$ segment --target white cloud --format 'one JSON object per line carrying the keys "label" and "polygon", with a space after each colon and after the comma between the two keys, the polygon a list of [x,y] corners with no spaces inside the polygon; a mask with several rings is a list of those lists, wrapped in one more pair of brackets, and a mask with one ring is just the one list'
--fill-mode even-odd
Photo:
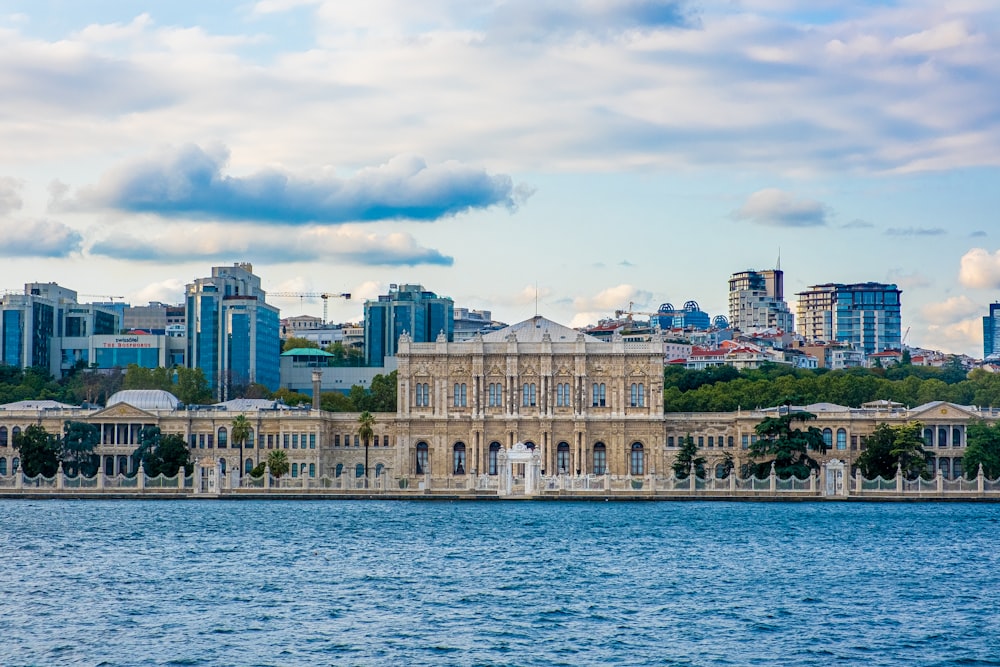
{"label": "white cloud", "polygon": [[953,20],[932,27],[922,31],[894,39],[891,45],[904,51],[923,52],[930,52],[953,48],[980,41],[982,37],[968,34],[964,21],[958,20]]}
{"label": "white cloud", "polygon": [[827,207],[820,202],[797,197],[790,193],[774,188],[754,192],[740,208],[734,212],[734,217],[769,226],[790,227],[822,226],[826,224]]}
{"label": "white cloud", "polygon": [[136,305],[143,305],[149,302],[160,302],[170,304],[176,304],[184,302],[186,282],[178,278],[169,278],[164,280],[149,284],[135,292],[134,296]]}
{"label": "white cloud", "polygon": [[972,248],[960,259],[959,281],[964,287],[975,288],[994,289],[1000,287],[1000,250],[991,253],[981,248]]}
{"label": "white cloud", "polygon": [[982,306],[974,302],[965,295],[950,297],[942,302],[925,304],[921,309],[921,313],[924,319],[929,323],[937,325],[945,325],[978,313],[982,310]]}
{"label": "white cloud", "polygon": [[928,325],[921,339],[915,342],[912,335],[909,344],[931,349],[947,351],[954,350],[963,351],[973,357],[981,357],[983,349],[983,331],[981,318],[973,318],[946,324],[934,324]]}
{"label": "white cloud", "polygon": [[23,204],[20,193],[23,186],[22,181],[8,177],[0,177],[0,216],[3,216],[13,211],[21,208]]}
{"label": "white cloud", "polygon": [[637,311],[648,307],[653,294],[629,284],[621,284],[617,286],[607,288],[590,297],[578,297],[573,300],[573,306],[579,313],[582,311],[603,312],[605,317],[611,316],[615,310],[627,310],[631,307]]}
{"label": "white cloud", "polygon": [[48,220],[9,220],[0,220],[0,256],[17,258],[24,257],[65,257],[80,250],[82,238],[77,231],[60,222]]}

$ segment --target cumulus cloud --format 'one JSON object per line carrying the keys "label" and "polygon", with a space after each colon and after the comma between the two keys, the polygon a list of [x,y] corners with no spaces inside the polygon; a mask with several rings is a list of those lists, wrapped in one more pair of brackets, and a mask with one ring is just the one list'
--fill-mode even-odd
{"label": "cumulus cloud", "polygon": [[941,350],[959,350],[974,357],[981,357],[983,348],[983,329],[981,316],[945,324],[931,324],[927,326],[919,341],[912,341],[911,335],[911,344],[915,343],[922,347]]}
{"label": "cumulus cloud", "polygon": [[946,230],[939,228],[930,228],[908,227],[906,228],[889,228],[885,231],[886,235],[895,236],[905,236],[909,237],[924,236],[938,236],[946,234]]}
{"label": "cumulus cloud", "polygon": [[921,307],[921,314],[927,322],[940,325],[951,323],[974,315],[982,310],[982,306],[963,295],[950,297],[943,302],[929,303]]}
{"label": "cumulus cloud", "polygon": [[147,285],[136,292],[135,297],[137,303],[159,302],[171,304],[183,303],[184,298],[186,283],[178,278],[171,278],[155,282]]}
{"label": "cumulus cloud", "polygon": [[272,169],[241,177],[223,174],[230,153],[223,145],[205,149],[192,143],[152,157],[143,158],[115,168],[104,174],[97,185],[80,189],[75,201],[61,203],[68,208],[107,208],[169,217],[266,222],[280,224],[335,223],[392,219],[431,220],[499,205],[515,210],[531,192],[522,187],[515,187],[510,176],[490,174],[484,170],[451,161],[431,166],[419,157],[399,156],[380,166],[367,168],[346,179],[330,175],[311,179]]}
{"label": "cumulus cloud", "polygon": [[22,186],[22,181],[8,177],[0,177],[0,216],[3,216],[15,210],[20,209],[23,203],[20,194]]}
{"label": "cumulus cloud", "polygon": [[592,296],[586,297],[578,297],[573,300],[573,307],[578,311],[601,311],[607,316],[612,311],[620,309],[628,309],[631,302],[636,309],[646,308],[652,298],[652,293],[638,288],[629,284],[623,284],[607,288]]}
{"label": "cumulus cloud", "polygon": [[745,220],[764,225],[783,227],[798,227],[821,226],[827,224],[827,207],[820,202],[799,197],[779,189],[771,188],[758,191],[750,195],[746,202],[733,214],[736,219]]}
{"label": "cumulus cloud", "polygon": [[964,287],[993,289],[1000,288],[1000,250],[991,253],[983,248],[972,248],[960,259],[959,281]]}
{"label": "cumulus cloud", "polygon": [[0,256],[13,257],[64,257],[81,249],[82,237],[77,231],[58,221],[44,220],[0,220]]}
{"label": "cumulus cloud", "polygon": [[888,282],[895,284],[904,291],[928,287],[933,284],[929,277],[918,272],[905,273],[899,270],[892,270],[888,272]]}
{"label": "cumulus cloud", "polygon": [[187,225],[137,237],[126,233],[117,233],[97,241],[88,249],[91,254],[130,260],[161,262],[207,260],[229,260],[236,256],[274,263],[333,261],[364,265],[411,266],[424,264],[450,266],[454,259],[431,248],[423,247],[408,233],[375,234],[349,225],[335,228],[311,226],[291,231],[285,229],[248,226],[237,230],[223,225]]}

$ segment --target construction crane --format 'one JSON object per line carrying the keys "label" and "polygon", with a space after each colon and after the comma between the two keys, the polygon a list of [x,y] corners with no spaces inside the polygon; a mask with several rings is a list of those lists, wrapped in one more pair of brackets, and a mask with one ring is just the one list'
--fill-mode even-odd
{"label": "construction crane", "polygon": [[267,292],[268,296],[280,298],[321,298],[323,301],[323,315],[322,322],[325,326],[328,322],[328,303],[330,298],[342,298],[346,300],[351,300],[351,293],[343,293],[323,292],[319,293],[313,292]]}
{"label": "construction crane", "polygon": [[102,298],[106,299],[113,304],[116,299],[123,301],[125,297],[118,295],[92,294],[88,294],[78,293],[78,297]]}

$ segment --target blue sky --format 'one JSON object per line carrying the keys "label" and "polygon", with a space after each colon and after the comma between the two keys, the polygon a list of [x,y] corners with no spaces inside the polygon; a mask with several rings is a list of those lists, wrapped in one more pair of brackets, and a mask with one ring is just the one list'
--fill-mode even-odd
{"label": "blue sky", "polygon": [[[829,282],[895,281],[903,291],[903,322],[910,344],[982,356],[981,317],[1000,296],[1000,247],[996,223],[1000,153],[1000,7],[991,0],[883,2],[756,0],[659,1],[655,0],[457,0],[341,2],[318,0],[182,2],[0,0],[0,261],[3,289],[19,290],[27,281],[55,281],[86,294],[124,295],[133,303],[180,300],[184,285],[216,265],[249,260],[270,291],[351,291],[356,300],[329,304],[334,320],[360,320],[363,302],[395,283],[416,283],[513,323],[538,312],[569,325],[584,325],[632,303],[637,311],[695,299],[710,315],[725,314],[727,279],[736,270],[773,268],[780,257],[789,302],[808,285]],[[320,302],[276,301],[284,314],[321,313]]]}

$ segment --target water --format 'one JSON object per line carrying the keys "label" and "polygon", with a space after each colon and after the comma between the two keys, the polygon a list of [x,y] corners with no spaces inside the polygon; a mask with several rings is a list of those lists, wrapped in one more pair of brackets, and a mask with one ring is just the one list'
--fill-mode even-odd
{"label": "water", "polygon": [[23,501],[0,501],[0,665],[840,665],[1000,665],[1000,504],[452,502],[310,501]]}

